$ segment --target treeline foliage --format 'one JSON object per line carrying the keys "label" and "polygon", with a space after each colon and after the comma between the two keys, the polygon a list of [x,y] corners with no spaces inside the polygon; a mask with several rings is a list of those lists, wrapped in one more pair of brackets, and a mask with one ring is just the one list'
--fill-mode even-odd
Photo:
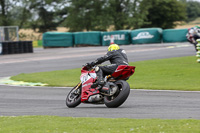
{"label": "treeline foliage", "polygon": [[116,30],[133,29],[147,27],[159,27],[164,29],[168,28],[172,28],[175,26],[175,22],[178,21],[192,20],[200,16],[200,2],[195,2],[183,0],[0,0],[0,26],[18,25],[21,28],[31,28],[35,30],[37,29],[41,32],[57,29],[55,27],[62,26],[70,28],[70,31],[97,30],[101,30],[103,31],[107,29],[111,26],[113,26],[115,31]]}
{"label": "treeline foliage", "polygon": [[191,1],[187,2],[187,9],[186,7],[187,11],[187,19],[188,17],[187,22],[195,20],[197,17],[200,17],[200,2],[194,1]]}
{"label": "treeline foliage", "polygon": [[148,2],[148,5],[152,5],[148,10],[147,20],[149,21],[149,24],[145,25],[147,27],[161,27],[165,29],[168,28],[174,28],[176,26],[174,22],[179,21],[185,20],[186,18],[186,8],[185,4],[179,1],[173,0],[152,0]]}

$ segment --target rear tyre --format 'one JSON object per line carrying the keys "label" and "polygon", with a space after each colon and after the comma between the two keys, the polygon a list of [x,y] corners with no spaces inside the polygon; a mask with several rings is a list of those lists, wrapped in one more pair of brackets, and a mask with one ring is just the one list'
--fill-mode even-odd
{"label": "rear tyre", "polygon": [[118,107],[124,103],[128,97],[130,92],[130,88],[129,84],[125,81],[124,80],[121,80],[114,82],[118,87],[118,91],[112,96],[104,96],[104,101],[105,105],[109,108],[114,108]]}
{"label": "rear tyre", "polygon": [[81,87],[82,89],[81,85],[79,88],[75,89],[77,86],[75,86],[69,93],[67,96],[66,101],[66,106],[70,108],[73,108],[77,106],[81,103]]}

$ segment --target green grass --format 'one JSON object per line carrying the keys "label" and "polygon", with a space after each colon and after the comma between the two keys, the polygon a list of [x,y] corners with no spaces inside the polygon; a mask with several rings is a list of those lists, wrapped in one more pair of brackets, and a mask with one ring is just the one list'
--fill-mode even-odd
{"label": "green grass", "polygon": [[80,71],[82,70],[79,68],[77,69],[65,70],[53,71],[47,72],[33,73],[27,74],[23,73],[16,76],[11,77],[12,80],[20,81],[33,82],[39,82],[46,83],[50,86],[60,86],[58,87],[67,86],[74,86],[81,81],[80,80],[79,78],[81,73]]}
{"label": "green grass", "polygon": [[124,133],[128,132],[141,133],[200,133],[200,120],[189,119],[187,120],[173,120],[151,119],[137,119],[117,118],[113,119],[105,118],[74,118],[70,117],[48,116],[28,116],[8,117],[0,117],[0,132],[3,133],[118,133]]}
{"label": "green grass", "polygon": [[153,60],[136,62],[130,64],[136,66],[136,71],[133,77],[130,78],[129,82],[131,86],[131,88],[144,89],[151,89],[172,90],[183,90],[196,91],[200,91],[200,85],[199,81],[200,77],[200,63],[195,62],[197,60],[195,56],[190,56],[188,57],[181,57],[165,59]]}
{"label": "green grass", "polygon": [[[131,63],[129,64],[135,66],[136,66],[136,70],[134,74],[128,81],[130,85],[131,88],[136,89],[148,89],[171,90],[181,90],[196,91],[200,91],[200,85],[199,81],[200,77],[200,63],[196,62],[197,58],[194,56],[190,56],[186,57],[181,57],[165,59],[152,60],[146,61],[142,61]],[[11,78],[11,79],[20,81],[37,82],[47,83],[50,86],[74,86],[79,82],[80,70],[82,69],[78,68],[80,69],[75,69],[59,71],[46,72],[26,74],[20,74]]]}

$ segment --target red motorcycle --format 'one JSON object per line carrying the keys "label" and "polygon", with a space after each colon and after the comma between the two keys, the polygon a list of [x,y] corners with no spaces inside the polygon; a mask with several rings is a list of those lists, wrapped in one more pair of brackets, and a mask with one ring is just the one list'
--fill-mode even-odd
{"label": "red motorcycle", "polygon": [[[106,106],[110,108],[114,108],[118,107],[123,104],[129,95],[130,91],[130,87],[128,83],[126,81],[135,71],[135,67],[133,66],[122,65],[118,66],[118,67],[112,75],[109,75],[104,78],[106,84],[102,87],[98,86],[95,88],[91,88],[91,85],[96,82],[97,78],[95,71],[94,72],[95,67],[89,69],[87,65],[82,67],[81,74],[80,78],[81,82],[74,87],[69,93],[67,96],[66,101],[66,105],[70,108],[72,108],[77,106],[81,103],[101,104],[105,104]],[[107,94],[101,90],[112,90],[112,93]]]}

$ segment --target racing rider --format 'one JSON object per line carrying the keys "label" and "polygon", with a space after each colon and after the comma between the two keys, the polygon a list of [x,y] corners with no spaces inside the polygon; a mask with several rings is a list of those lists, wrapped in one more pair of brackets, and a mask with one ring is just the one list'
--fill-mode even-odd
{"label": "racing rider", "polygon": [[128,60],[125,50],[121,49],[120,48],[117,44],[110,44],[109,48],[108,46],[108,50],[107,54],[102,57],[98,58],[94,61],[90,63],[87,63],[87,65],[92,66],[94,66],[102,63],[109,60],[111,64],[112,65],[98,66],[95,68],[95,71],[97,75],[97,82],[96,82],[90,87],[94,88],[98,86],[99,84],[101,88],[104,84],[104,80],[103,77],[107,75],[110,75],[115,72],[116,68],[120,65],[128,65]]}
{"label": "racing rider", "polygon": [[196,50],[198,49],[196,49],[197,41],[196,40],[200,38],[200,27],[198,26],[193,27],[188,29],[188,33],[186,35],[188,41],[193,44]]}

